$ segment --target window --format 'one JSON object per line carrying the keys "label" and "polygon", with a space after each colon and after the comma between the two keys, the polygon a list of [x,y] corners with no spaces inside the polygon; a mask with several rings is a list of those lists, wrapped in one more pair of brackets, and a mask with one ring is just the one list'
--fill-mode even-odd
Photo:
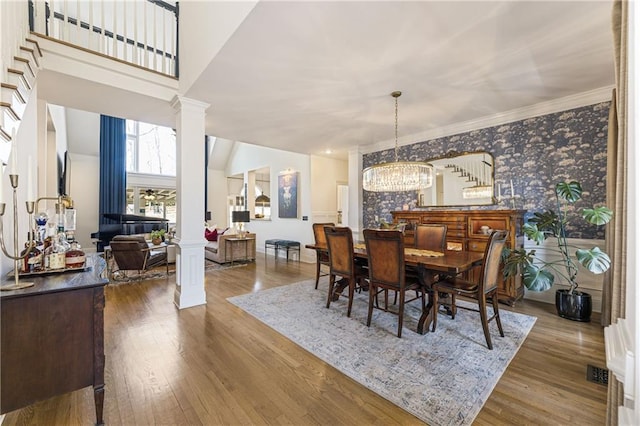
{"label": "window", "polygon": [[176,176],[176,138],[175,131],[170,128],[130,120],[126,120],[127,146],[127,158],[126,162],[127,172],[172,176]]}

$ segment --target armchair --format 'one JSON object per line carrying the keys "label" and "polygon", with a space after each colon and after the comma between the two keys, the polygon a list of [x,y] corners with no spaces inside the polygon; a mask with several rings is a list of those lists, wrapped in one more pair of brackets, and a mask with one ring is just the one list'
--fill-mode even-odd
{"label": "armchair", "polygon": [[162,264],[166,265],[168,275],[168,269],[167,254],[166,250],[152,250],[143,236],[131,235],[117,235],[110,241],[111,253],[113,258],[117,266],[120,271],[136,270],[140,274]]}

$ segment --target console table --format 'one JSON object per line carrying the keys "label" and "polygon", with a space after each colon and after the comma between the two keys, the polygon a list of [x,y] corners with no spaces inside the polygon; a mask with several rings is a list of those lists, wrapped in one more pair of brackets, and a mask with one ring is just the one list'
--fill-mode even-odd
{"label": "console table", "polygon": [[19,290],[0,292],[1,315],[0,378],[2,385],[0,389],[0,413],[6,413],[45,399],[93,385],[97,424],[103,424],[104,376],[104,287],[109,281],[101,276],[106,266],[103,258],[93,256],[87,259],[88,270],[84,272],[72,272],[28,278],[35,283],[33,287]]}

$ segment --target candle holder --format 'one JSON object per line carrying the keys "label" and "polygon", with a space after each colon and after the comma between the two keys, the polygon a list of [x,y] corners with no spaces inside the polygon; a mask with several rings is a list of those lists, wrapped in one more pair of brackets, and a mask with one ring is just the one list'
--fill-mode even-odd
{"label": "candle holder", "polygon": [[[5,291],[23,289],[33,286],[34,282],[19,281],[20,261],[26,258],[35,247],[35,242],[33,238],[33,232],[29,231],[29,245],[22,256],[18,245],[18,206],[17,198],[18,174],[9,174],[10,182],[13,189],[13,212],[14,216],[13,229],[14,254],[10,254],[7,250],[5,244],[4,232],[2,219],[5,212],[5,203],[0,203],[0,247],[5,255],[14,261],[14,283],[0,286],[0,290]],[[29,224],[33,223],[33,216],[35,205],[35,201],[26,201],[26,208],[29,215]]]}
{"label": "candle holder", "polygon": [[514,188],[512,183],[511,182],[510,189],[510,194],[508,195],[502,196],[502,188],[500,184],[498,184],[496,202],[501,203],[502,201],[509,202],[509,200],[511,204],[511,208],[515,210],[517,206],[515,201],[521,198],[520,194],[519,196],[514,193]]}

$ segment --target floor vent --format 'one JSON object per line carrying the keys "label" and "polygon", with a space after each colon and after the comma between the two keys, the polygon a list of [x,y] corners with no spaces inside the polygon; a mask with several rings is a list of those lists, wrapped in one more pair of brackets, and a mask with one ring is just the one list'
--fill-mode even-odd
{"label": "floor vent", "polygon": [[587,365],[587,380],[596,383],[606,385],[608,384],[608,370],[603,368],[598,367],[591,365]]}

